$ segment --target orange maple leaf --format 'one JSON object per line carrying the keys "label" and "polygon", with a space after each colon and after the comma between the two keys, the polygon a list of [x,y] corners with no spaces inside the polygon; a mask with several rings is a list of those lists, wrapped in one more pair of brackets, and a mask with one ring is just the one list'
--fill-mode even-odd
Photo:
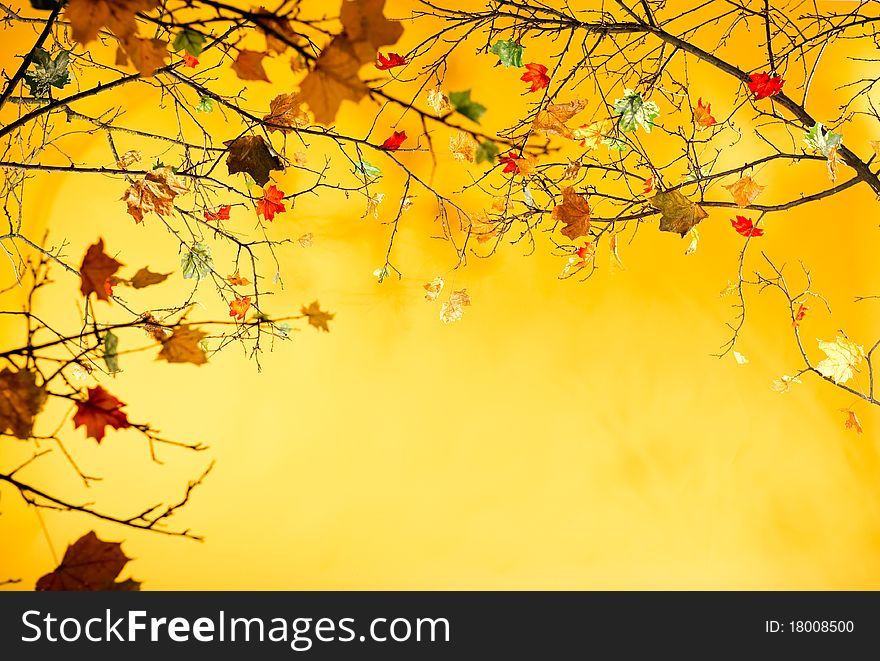
{"label": "orange maple leaf", "polygon": [[525,64],[527,71],[522,75],[520,79],[525,82],[530,82],[531,84],[529,91],[534,92],[548,87],[551,78],[547,75],[548,68],[542,64],[534,63]]}
{"label": "orange maple leaf", "polygon": [[707,128],[717,123],[716,119],[711,114],[711,104],[709,103],[704,105],[701,98],[699,98],[697,106],[693,108],[694,118],[694,122],[702,128]]}
{"label": "orange maple leaf", "polygon": [[229,316],[235,318],[240,321],[243,321],[248,310],[251,306],[251,301],[250,297],[246,296],[244,297],[238,297],[229,303]]}
{"label": "orange maple leaf", "polygon": [[121,409],[125,404],[109,393],[101,385],[88,389],[88,399],[76,402],[77,411],[73,418],[74,428],[85,425],[87,437],[93,437],[99,444],[104,437],[107,426],[118,429],[131,427],[126,415]]}
{"label": "orange maple leaf", "polygon": [[287,211],[283,202],[284,192],[279,190],[273,184],[264,189],[262,199],[257,203],[256,208],[257,214],[263,216],[267,221],[272,221],[277,213],[281,213]]}
{"label": "orange maple leaf", "polygon": [[241,276],[238,270],[234,274],[227,277],[227,281],[230,285],[235,286],[245,286],[251,283],[248,279]]}

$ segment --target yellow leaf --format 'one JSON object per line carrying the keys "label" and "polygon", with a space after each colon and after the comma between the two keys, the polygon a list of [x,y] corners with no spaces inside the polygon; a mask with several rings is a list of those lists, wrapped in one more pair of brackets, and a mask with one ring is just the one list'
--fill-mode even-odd
{"label": "yellow leaf", "polygon": [[846,414],[845,425],[845,429],[853,429],[856,433],[861,434],[864,432],[859,419],[854,411],[849,408],[841,408],[840,411]]}
{"label": "yellow leaf", "polygon": [[731,185],[724,186],[730,193],[739,207],[747,207],[752,203],[765,188],[759,185],[749,176],[744,176]]}
{"label": "yellow leaf", "polygon": [[425,299],[432,302],[436,300],[441,292],[445,283],[444,279],[442,277],[438,277],[423,286],[426,291]]}
{"label": "yellow leaf", "polygon": [[142,154],[137,150],[129,150],[123,154],[116,164],[118,169],[126,169],[132,165],[142,160]]}
{"label": "yellow leaf", "polygon": [[446,324],[461,320],[463,313],[463,308],[471,305],[471,300],[465,288],[453,292],[447,301],[441,306],[440,315],[441,321]]}
{"label": "yellow leaf", "polygon": [[583,125],[573,131],[573,139],[582,141],[579,144],[589,150],[597,149],[601,144],[602,140],[612,128],[613,125],[610,119],[602,119]]}
{"label": "yellow leaf", "polygon": [[336,314],[322,311],[318,301],[313,301],[308,307],[304,306],[301,307],[301,313],[308,318],[308,323],[319,331],[329,332],[328,321],[333,319]]}
{"label": "yellow leaf", "polygon": [[771,389],[778,393],[783,394],[789,391],[792,384],[799,384],[803,382],[796,377],[784,375],[774,381],[771,385]]}
{"label": "yellow leaf", "polygon": [[451,105],[446,94],[442,92],[440,88],[430,89],[427,94],[427,103],[438,116],[452,109]]}
{"label": "yellow leaf", "polygon": [[864,348],[843,336],[837,336],[833,342],[818,341],[819,348],[828,355],[815,368],[824,376],[830,378],[836,383],[845,383],[853,377],[855,371],[861,363],[865,356]]}
{"label": "yellow leaf", "polygon": [[659,230],[678,233],[683,237],[696,225],[708,216],[704,209],[690,200],[676,189],[657,193],[650,200],[651,204],[662,213]]}
{"label": "yellow leaf", "polygon": [[533,129],[540,132],[550,135],[558,135],[567,138],[573,138],[573,130],[564,124],[575,115],[582,111],[586,106],[588,102],[577,99],[566,104],[549,104],[545,109],[538,112],[533,123]]}
{"label": "yellow leaf", "polygon": [[207,362],[206,352],[198,345],[208,334],[197,329],[193,329],[188,325],[182,325],[173,329],[171,336],[162,340],[162,348],[158,357],[170,363],[190,363],[196,365],[201,365]]}

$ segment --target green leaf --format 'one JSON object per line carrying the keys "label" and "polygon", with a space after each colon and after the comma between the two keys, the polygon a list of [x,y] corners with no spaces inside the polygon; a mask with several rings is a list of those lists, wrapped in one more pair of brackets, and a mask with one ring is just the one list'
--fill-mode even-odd
{"label": "green leaf", "polygon": [[618,115],[620,129],[624,132],[634,132],[640,124],[646,132],[650,133],[660,112],[658,105],[652,101],[645,102],[639,93],[626,88],[624,92],[624,96],[616,100],[614,104],[614,111]]}
{"label": "green leaf", "polygon": [[601,144],[605,145],[609,150],[613,150],[621,152],[627,151],[629,147],[626,141],[620,138],[612,136],[604,136],[601,141]]}
{"label": "green leaf", "polygon": [[199,102],[195,108],[195,111],[201,113],[211,113],[214,109],[214,100],[210,97],[206,96],[202,96]]}
{"label": "green leaf", "polygon": [[369,178],[376,179],[382,176],[382,170],[378,167],[362,159],[355,165],[355,171],[360,174]]}
{"label": "green leaf", "polygon": [[104,336],[103,341],[103,358],[108,370],[110,374],[115,374],[121,371],[119,367],[117,347],[118,349],[118,337],[111,331],[107,331]]}
{"label": "green leaf", "polygon": [[479,144],[476,150],[476,163],[487,163],[494,164],[495,161],[499,153],[499,148],[493,141],[489,140]]}
{"label": "green leaf", "polygon": [[193,30],[186,28],[177,34],[173,42],[173,47],[175,51],[184,50],[192,56],[196,57],[202,53],[206,39],[202,34]]}
{"label": "green leaf", "polygon": [[832,149],[841,146],[843,139],[843,135],[838,133],[825,131],[822,123],[816,123],[809,131],[805,133],[804,141],[810,148],[821,152],[823,156],[828,157]]}
{"label": "green leaf", "polygon": [[213,268],[213,263],[210,248],[203,244],[197,243],[181,258],[181,265],[184,278],[200,280],[208,276]]}
{"label": "green leaf", "polygon": [[481,118],[486,111],[486,107],[471,100],[471,89],[459,92],[451,92],[448,96],[449,101],[457,112],[479,124]]}
{"label": "green leaf", "polygon": [[68,70],[70,60],[69,51],[60,50],[53,61],[48,51],[41,48],[35,48],[31,62],[33,69],[24,74],[24,81],[33,97],[43,97],[47,95],[50,87],[62,88],[71,82],[71,76]]}
{"label": "green leaf", "polygon": [[696,182],[709,176],[711,172],[711,166],[707,165],[708,166],[702,166],[698,169],[693,169],[688,172],[684,179],[684,183],[689,183]]}
{"label": "green leaf", "polygon": [[509,40],[498,40],[492,47],[490,52],[498,56],[501,64],[507,67],[523,67],[523,55],[524,47],[516,42]]}

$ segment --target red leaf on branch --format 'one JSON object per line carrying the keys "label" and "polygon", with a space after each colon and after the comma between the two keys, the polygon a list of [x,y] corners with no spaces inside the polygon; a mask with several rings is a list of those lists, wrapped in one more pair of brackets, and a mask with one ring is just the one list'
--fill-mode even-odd
{"label": "red leaf on branch", "polygon": [[374,66],[379,70],[388,70],[408,64],[408,60],[403,56],[397,53],[391,52],[387,57],[378,52],[377,55],[378,62]]}
{"label": "red leaf on branch", "polygon": [[548,68],[542,64],[534,63],[525,64],[527,71],[520,78],[522,81],[531,83],[529,91],[534,92],[549,86],[550,78],[547,74]]}
{"label": "red leaf on branch", "polygon": [[520,169],[517,163],[522,157],[514,151],[510,151],[507,155],[502,155],[498,157],[500,163],[506,164],[502,172],[507,173],[520,174]]}
{"label": "red leaf on branch", "polygon": [[396,131],[382,143],[381,148],[387,151],[395,151],[399,149],[404,141],[408,138],[405,131]]}
{"label": "red leaf on branch", "polygon": [[92,437],[99,443],[103,440],[107,426],[117,429],[132,427],[126,415],[121,409],[125,404],[116,398],[99,385],[93,388],[88,388],[88,400],[76,402],[77,411],[73,418],[75,428],[85,425],[87,437]]}
{"label": "red leaf on branch", "polygon": [[81,293],[86,296],[94,292],[98,299],[108,301],[113,292],[109,280],[118,270],[123,265],[115,259],[104,253],[104,239],[99,239],[97,243],[90,246],[85,255],[80,268],[81,286]]}
{"label": "red leaf on branch", "polygon": [[250,297],[246,296],[244,297],[238,297],[229,303],[229,316],[235,318],[240,321],[243,321],[246,313],[251,306],[251,301]]}
{"label": "red leaf on branch", "polygon": [[186,52],[184,52],[182,56],[184,62],[184,66],[194,68],[199,64],[199,60],[194,56]]}
{"label": "red leaf on branch", "polygon": [[256,208],[257,214],[263,216],[267,221],[272,221],[277,213],[281,213],[287,211],[283,202],[284,193],[276,188],[277,187],[273,184],[264,189],[263,194],[263,198],[257,203]]}
{"label": "red leaf on branch", "polygon": [[706,128],[716,124],[717,120],[711,115],[711,103],[703,104],[702,102],[702,98],[699,98],[697,106],[693,108],[694,122],[701,127]]}
{"label": "red leaf on branch", "polygon": [[779,75],[770,75],[766,73],[756,73],[750,75],[750,81],[748,85],[749,90],[753,93],[755,100],[771,97],[780,93],[785,82]]}
{"label": "red leaf on branch", "polygon": [[793,321],[793,326],[796,326],[804,319],[809,307],[803,304],[799,304],[799,306],[795,313]]}
{"label": "red leaf on branch", "polygon": [[204,216],[205,220],[209,221],[230,220],[230,213],[231,205],[223,205],[215,212],[211,212],[207,210],[204,211]]}
{"label": "red leaf on branch", "polygon": [[736,231],[743,236],[747,237],[751,236],[758,237],[764,235],[764,230],[754,226],[752,220],[749,218],[737,215],[735,220],[731,219],[731,224]]}

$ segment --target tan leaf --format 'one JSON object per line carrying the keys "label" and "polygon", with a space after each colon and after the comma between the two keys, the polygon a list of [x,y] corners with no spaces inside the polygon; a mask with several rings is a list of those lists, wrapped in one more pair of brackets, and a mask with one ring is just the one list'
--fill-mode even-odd
{"label": "tan leaf", "polygon": [[404,31],[401,22],[387,19],[384,15],[385,0],[343,0],[339,15],[345,34],[352,43],[362,42],[357,47],[361,64],[373,62],[380,47],[396,43]]}
{"label": "tan leaf", "polygon": [[441,277],[436,277],[435,279],[423,286],[426,291],[425,299],[431,302],[436,300],[441,292],[445,283],[444,279]]}
{"label": "tan leaf", "polygon": [[238,77],[243,80],[270,82],[264,69],[262,61],[266,56],[265,52],[242,49],[239,53],[231,67]]}
{"label": "tan leaf", "polygon": [[452,107],[446,94],[442,92],[440,88],[430,89],[427,94],[427,103],[438,116],[450,111]]}
{"label": "tan leaf", "polygon": [[784,375],[778,379],[774,380],[771,385],[772,390],[780,394],[788,392],[793,384],[799,384],[803,382],[796,377]]}
{"label": "tan leaf", "polygon": [[730,193],[739,207],[746,207],[753,203],[758,196],[765,188],[759,185],[749,176],[744,176],[731,185],[724,186]]}
{"label": "tan leaf", "polygon": [[302,167],[306,165],[308,161],[307,154],[301,151],[297,151],[292,154],[291,159],[294,164],[298,166]]}
{"label": "tan leaf", "polygon": [[298,238],[297,241],[302,248],[308,248],[312,247],[313,243],[313,233],[306,233]]}
{"label": "tan leaf", "polygon": [[450,148],[452,155],[455,160],[474,163],[476,151],[478,145],[469,135],[463,132],[459,132],[454,136],[450,138]]}
{"label": "tan leaf", "polygon": [[482,244],[490,240],[498,235],[498,223],[490,220],[485,212],[481,210],[480,212],[472,214],[468,214],[468,218],[470,225],[469,229],[470,233],[476,236],[478,243]]}
{"label": "tan leaf", "polygon": [[284,169],[280,159],[266,142],[261,135],[244,135],[232,141],[227,141],[223,143],[228,147],[227,166],[229,174],[244,172],[250,175],[258,185],[263,186],[269,181],[271,171]]}
{"label": "tan leaf", "polygon": [[137,150],[127,150],[116,163],[118,169],[126,169],[132,165],[142,160],[141,152]]}
{"label": "tan leaf", "polygon": [[357,102],[367,94],[368,88],[358,75],[361,64],[352,44],[343,36],[336,36],[322,52],[315,63],[315,67],[303,80],[300,87],[301,99],[308,104],[317,122],[327,125],[332,124],[343,100]]}
{"label": "tan leaf", "polygon": [[80,268],[81,286],[80,291],[85,296],[95,293],[98,299],[108,301],[111,294],[110,278],[124,265],[104,252],[104,242],[102,238],[88,248]]}
{"label": "tan leaf", "polygon": [[699,242],[699,233],[697,227],[692,227],[687,236],[691,236],[691,241],[688,246],[685,252],[686,256],[693,254],[697,251],[698,246]]}
{"label": "tan leaf", "polygon": [[533,123],[533,129],[549,135],[558,135],[567,138],[573,138],[573,132],[565,123],[585,108],[588,102],[577,99],[566,104],[550,104],[544,109],[538,112]]}
{"label": "tan leaf", "polygon": [[234,274],[227,277],[227,282],[232,286],[245,286],[251,283],[248,279],[241,276],[238,270]]}
{"label": "tan leaf", "polygon": [[314,301],[308,306],[301,306],[301,314],[306,316],[310,325],[320,331],[329,332],[328,322],[334,318],[335,314],[320,310],[319,301]]}
{"label": "tan leaf", "polygon": [[141,12],[148,12],[159,5],[159,0],[70,0],[65,7],[65,15],[71,26],[71,35],[75,41],[85,44],[97,38],[101,28],[106,28],[122,41],[137,33],[136,13]]}
{"label": "tan leaf", "polygon": [[171,336],[161,340],[162,348],[158,356],[170,363],[190,363],[196,365],[201,365],[207,362],[206,352],[198,345],[208,334],[200,330],[191,328],[187,325],[182,325],[173,329]]}
{"label": "tan leaf", "polygon": [[145,175],[143,179],[134,182],[125,192],[121,199],[127,204],[129,214],[135,219],[136,223],[141,223],[147,213],[154,212],[161,216],[173,214],[175,197],[188,191],[186,180],[174,174],[170,168],[164,167],[153,170]]}
{"label": "tan leaf", "polygon": [[172,273],[156,273],[151,271],[146,266],[136,272],[130,282],[131,286],[136,289],[139,289],[164,282]]}
{"label": "tan leaf", "polygon": [[703,208],[686,197],[677,190],[670,190],[657,193],[650,200],[651,204],[662,213],[659,230],[678,233],[683,237],[696,225],[709,216]]}
{"label": "tan leaf", "polygon": [[253,13],[258,17],[257,26],[263,29],[266,39],[267,51],[276,54],[283,54],[288,48],[290,43],[298,43],[298,36],[288,20],[276,15],[268,10],[264,7],[260,7]]}
{"label": "tan leaf", "polygon": [[308,114],[301,108],[301,101],[298,94],[279,94],[270,103],[270,112],[262,118],[272,126],[267,127],[270,132],[279,131],[285,134],[289,133],[292,129],[307,126],[309,122]]}
{"label": "tan leaf", "polygon": [[569,159],[563,172],[563,180],[572,180],[576,178],[582,165],[579,160],[573,160]]}
{"label": "tan leaf", "polygon": [[36,373],[26,369],[14,371],[5,366],[0,373],[0,433],[10,432],[19,439],[26,440],[31,436],[36,415],[40,412],[47,398],[47,393],[43,385],[38,386]]}
{"label": "tan leaf", "polygon": [[442,322],[446,324],[458,321],[462,318],[463,312],[463,308],[471,305],[471,300],[465,288],[453,292],[447,301],[442,304],[440,312],[440,318]]}
{"label": "tan leaf", "polygon": [[564,187],[562,191],[563,202],[554,208],[552,217],[565,225],[560,233],[572,240],[582,236],[588,236],[590,225],[590,208],[586,198],[576,192],[573,187]]}
{"label": "tan leaf", "polygon": [[379,206],[384,199],[386,193],[377,193],[371,195],[367,193],[367,206],[363,217],[373,214],[374,218],[379,218]]}
{"label": "tan leaf", "polygon": [[845,429],[853,429],[856,433],[861,434],[864,432],[859,419],[854,411],[849,408],[841,408],[840,411],[846,414],[845,425]]}
{"label": "tan leaf", "polygon": [[864,347],[856,344],[844,336],[840,335],[832,342],[818,341],[819,348],[828,356],[815,367],[823,376],[830,378],[836,383],[844,383],[852,378],[855,370],[859,367],[865,357]]}
{"label": "tan leaf", "polygon": [[841,160],[839,156],[837,147],[833,147],[829,151],[827,158],[827,170],[829,178],[832,183],[836,183],[837,179]]}

